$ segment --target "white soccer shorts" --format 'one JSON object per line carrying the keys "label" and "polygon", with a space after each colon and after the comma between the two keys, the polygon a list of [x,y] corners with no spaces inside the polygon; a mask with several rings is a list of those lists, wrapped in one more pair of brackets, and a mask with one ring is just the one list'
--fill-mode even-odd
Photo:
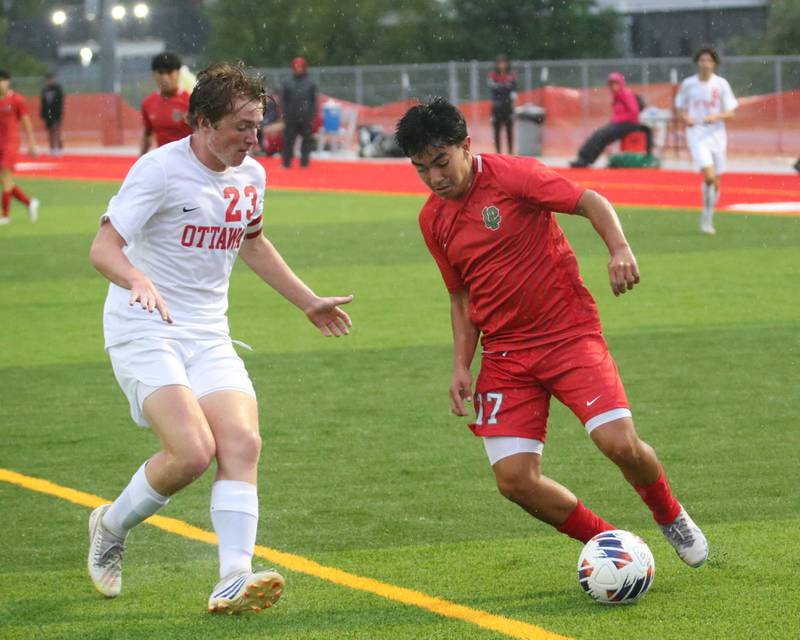
{"label": "white soccer shorts", "polygon": [[726,140],[718,135],[708,135],[701,131],[695,132],[689,129],[686,135],[687,145],[693,160],[695,169],[699,171],[706,167],[713,166],[717,175],[724,173],[726,166]]}
{"label": "white soccer shorts", "polygon": [[180,385],[188,387],[197,398],[222,390],[239,390],[255,397],[255,391],[243,362],[236,352],[230,340],[226,338],[197,340],[175,339],[156,337],[145,337],[109,347],[108,351],[115,376],[130,405],[130,413],[134,422],[141,427],[150,426],[144,416],[142,407],[145,399],[158,388],[169,385]]}

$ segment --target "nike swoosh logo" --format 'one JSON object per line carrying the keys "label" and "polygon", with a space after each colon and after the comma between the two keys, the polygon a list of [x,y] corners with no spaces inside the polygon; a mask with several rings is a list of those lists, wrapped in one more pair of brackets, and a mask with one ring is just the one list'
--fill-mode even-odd
{"label": "nike swoosh logo", "polygon": [[591,400],[586,402],[586,406],[592,406],[601,396],[602,395],[598,395],[598,396]]}
{"label": "nike swoosh logo", "polygon": [[191,208],[184,207],[182,208],[183,212],[190,212],[199,209],[199,206]]}

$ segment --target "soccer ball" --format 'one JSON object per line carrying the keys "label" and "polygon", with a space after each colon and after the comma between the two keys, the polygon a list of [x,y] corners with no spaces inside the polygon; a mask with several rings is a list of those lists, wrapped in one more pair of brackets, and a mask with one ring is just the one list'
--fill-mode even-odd
{"label": "soccer ball", "polygon": [[600,533],[587,542],[579,557],[577,571],[580,585],[586,593],[598,602],[605,604],[629,604],[637,601],[647,592],[652,583],[655,571],[654,558],[648,546],[641,538],[630,532],[622,530],[613,530]]}

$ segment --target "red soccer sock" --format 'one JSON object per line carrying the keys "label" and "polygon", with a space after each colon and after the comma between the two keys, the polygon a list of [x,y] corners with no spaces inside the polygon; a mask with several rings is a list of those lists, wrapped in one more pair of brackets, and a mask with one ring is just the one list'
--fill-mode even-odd
{"label": "red soccer sock", "polygon": [[30,204],[30,199],[18,186],[14,186],[11,192],[11,195],[22,203],[26,206]]}
{"label": "red soccer sock", "polygon": [[11,191],[3,191],[2,196],[2,217],[8,217],[9,215],[11,195]]}
{"label": "red soccer sock", "polygon": [[660,468],[660,473],[658,479],[650,485],[642,486],[633,485],[637,492],[650,509],[656,522],[661,525],[665,525],[674,521],[680,512],[681,506],[673,496],[670,488],[664,473],[663,468]]}
{"label": "red soccer sock", "polygon": [[585,506],[578,500],[577,506],[564,523],[557,528],[558,531],[584,543],[588,542],[594,536],[604,531],[613,530],[617,528],[605,521]]}

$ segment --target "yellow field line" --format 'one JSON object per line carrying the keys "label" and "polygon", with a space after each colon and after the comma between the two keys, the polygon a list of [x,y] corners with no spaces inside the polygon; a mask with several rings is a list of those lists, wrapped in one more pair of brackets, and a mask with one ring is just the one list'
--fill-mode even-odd
{"label": "yellow field line", "polygon": [[[565,636],[556,634],[534,625],[475,609],[409,589],[400,587],[324,565],[301,556],[258,545],[255,549],[255,555],[291,570],[309,575],[350,588],[371,593],[393,601],[425,609],[442,616],[462,620],[521,640],[570,640]],[[93,508],[108,503],[107,499],[55,484],[46,480],[25,475],[0,467],[0,480],[11,484],[66,500],[82,506]],[[163,530],[186,538],[214,545],[218,544],[216,534],[175,519],[155,515],[144,521]]]}

